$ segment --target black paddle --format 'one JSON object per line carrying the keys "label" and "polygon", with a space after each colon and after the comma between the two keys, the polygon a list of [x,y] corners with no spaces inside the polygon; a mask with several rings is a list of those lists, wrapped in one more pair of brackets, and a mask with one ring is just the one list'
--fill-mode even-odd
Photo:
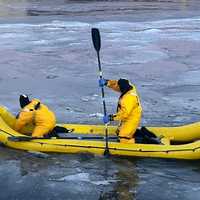
{"label": "black paddle", "polygon": [[[94,47],[97,53],[98,62],[99,72],[99,78],[101,79],[103,78],[101,65],[100,58],[101,39],[99,30],[96,28],[92,28],[91,32],[92,34],[92,39]],[[109,155],[108,138],[108,125],[109,124],[105,123],[105,143],[106,141],[104,154],[107,158]],[[103,106],[104,116],[108,115],[107,114],[106,108],[105,97],[104,89],[105,88],[101,87],[102,98]]]}
{"label": "black paddle", "polygon": [[[86,140],[105,140],[105,137],[103,136],[69,136],[63,137],[65,136],[60,136],[55,139],[71,139]],[[9,139],[7,140],[15,142],[26,141],[36,140],[40,139],[38,140],[44,139],[42,140],[47,139],[52,139],[50,138],[39,138],[35,137],[21,136],[11,136],[7,138]],[[118,139],[118,137],[116,136],[109,136],[108,139],[113,140]]]}

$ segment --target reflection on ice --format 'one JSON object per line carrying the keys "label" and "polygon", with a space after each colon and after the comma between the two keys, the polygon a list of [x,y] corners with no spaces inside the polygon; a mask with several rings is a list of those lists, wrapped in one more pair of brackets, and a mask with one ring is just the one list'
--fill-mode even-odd
{"label": "reflection on ice", "polygon": [[103,116],[103,113],[93,113],[88,115],[91,117],[100,118],[104,117]]}
{"label": "reflection on ice", "polygon": [[62,181],[60,182],[65,181],[79,181],[79,182],[81,181],[90,182],[89,174],[87,173],[79,173],[77,174],[64,176],[64,177],[56,179],[51,179],[49,180],[56,181]]}
{"label": "reflection on ice", "polygon": [[92,178],[90,178],[90,174],[88,173],[76,173],[78,174],[68,175],[61,178],[55,179],[50,179],[50,181],[62,182],[66,182],[70,181],[75,182],[87,182],[87,184],[102,185],[109,185],[109,184],[117,182],[117,180],[102,180],[96,181],[98,180],[92,180]]}

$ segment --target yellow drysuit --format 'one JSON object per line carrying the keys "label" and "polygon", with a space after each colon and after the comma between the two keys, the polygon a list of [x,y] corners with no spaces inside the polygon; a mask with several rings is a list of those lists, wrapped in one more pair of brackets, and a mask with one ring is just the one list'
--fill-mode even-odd
{"label": "yellow drysuit", "polygon": [[15,130],[20,132],[25,125],[33,123],[34,127],[32,134],[32,137],[42,137],[52,131],[55,126],[56,122],[56,120],[55,116],[53,112],[49,110],[47,106],[43,104],[39,104],[41,105],[36,109],[35,107],[40,101],[36,99],[33,99],[31,102],[22,109],[17,120],[16,121],[15,126]]}
{"label": "yellow drysuit", "polygon": [[[121,121],[119,126],[118,129],[119,132],[118,135],[120,139],[120,142],[125,143],[134,143],[135,141],[134,136],[135,132],[139,125],[141,120],[142,113],[142,109],[138,95],[136,89],[134,85],[131,85],[132,89],[128,91],[124,94],[120,96],[117,109],[117,113],[113,115],[113,120]],[[110,88],[120,93],[120,89],[117,80],[108,80],[107,85]]]}

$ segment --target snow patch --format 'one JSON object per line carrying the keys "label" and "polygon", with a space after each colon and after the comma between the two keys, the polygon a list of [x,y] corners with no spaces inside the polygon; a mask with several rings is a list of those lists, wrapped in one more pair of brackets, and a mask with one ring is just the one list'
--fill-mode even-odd
{"label": "snow patch", "polygon": [[88,115],[90,116],[88,117],[91,117],[100,118],[104,116],[102,113],[93,113]]}
{"label": "snow patch", "polygon": [[81,181],[90,182],[89,174],[87,173],[80,173],[78,174],[70,175],[57,179],[57,181]]}
{"label": "snow patch", "polygon": [[119,180],[108,180],[94,181],[90,179],[90,175],[87,173],[77,173],[79,174],[70,175],[57,179],[54,181],[64,182],[68,181],[77,182],[88,182],[95,185],[109,185],[109,184],[117,182]]}

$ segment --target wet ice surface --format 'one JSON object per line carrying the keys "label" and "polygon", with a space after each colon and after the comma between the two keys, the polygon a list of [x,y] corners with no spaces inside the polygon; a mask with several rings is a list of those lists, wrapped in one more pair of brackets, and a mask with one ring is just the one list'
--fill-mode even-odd
{"label": "wet ice surface", "polygon": [[[97,69],[96,56],[91,43],[90,32],[91,27],[96,27],[100,28],[102,37],[102,49],[101,53],[102,61],[105,77],[114,78],[125,77],[129,79],[137,85],[139,89],[144,107],[144,123],[151,124],[182,123],[179,117],[183,116],[184,121],[189,122],[198,118],[197,106],[194,100],[200,98],[197,92],[191,97],[188,93],[193,92],[192,88],[198,91],[199,82],[198,69],[199,60],[197,56],[199,51],[200,34],[199,30],[200,18],[195,16],[194,18],[166,20],[146,22],[101,22],[91,23],[54,20],[48,23],[30,24],[25,23],[3,24],[0,25],[1,62],[1,79],[2,91],[1,102],[15,112],[18,110],[17,101],[17,96],[23,92],[42,99],[55,110],[59,121],[63,121],[66,118],[68,122],[95,123],[98,121],[98,113],[96,118],[89,117],[99,112],[101,101],[97,84]],[[110,112],[114,112],[114,106],[118,96],[106,90],[107,104]],[[176,113],[174,117],[170,117],[168,113],[172,114],[172,109]],[[191,109],[188,112],[187,107],[191,105],[191,101],[194,101]],[[159,120],[161,115],[163,115],[163,122]],[[182,87],[186,89],[183,92]],[[176,99],[172,99],[175,95]]]}
{"label": "wet ice surface", "polygon": [[6,149],[1,149],[0,171],[1,177],[0,185],[1,187],[1,199],[77,199],[86,199],[90,200],[97,199],[140,199],[154,199],[156,198],[165,200],[172,199],[198,199],[200,191],[199,182],[200,176],[198,162],[188,161],[165,160],[153,159],[146,159],[114,158],[106,159],[102,157],[81,154],[77,155],[64,155],[52,154],[45,158],[39,158],[33,154]]}
{"label": "wet ice surface", "polygon": [[[179,0],[175,1],[103,1],[61,1],[57,0],[56,4],[45,1],[14,1],[0,4],[0,47],[0,81],[1,87],[0,104],[7,106],[14,114],[19,110],[18,95],[24,93],[39,98],[54,110],[59,121],[78,123],[90,123],[97,124],[101,123],[102,113],[101,97],[97,82],[98,72],[96,55],[91,42],[90,29],[96,27],[100,28],[102,39],[101,59],[105,78],[113,78],[126,77],[137,85],[141,96],[144,112],[142,125],[178,125],[199,120],[200,81],[199,76],[200,72],[199,68],[200,26],[199,5],[198,1]],[[46,156],[0,148],[0,184],[1,190],[0,199],[121,199],[197,199],[199,195],[199,173],[198,162],[172,161],[153,159],[112,158],[108,160],[102,157],[87,155],[63,155],[51,154]],[[114,113],[118,95],[106,89],[106,102],[109,113]]]}

